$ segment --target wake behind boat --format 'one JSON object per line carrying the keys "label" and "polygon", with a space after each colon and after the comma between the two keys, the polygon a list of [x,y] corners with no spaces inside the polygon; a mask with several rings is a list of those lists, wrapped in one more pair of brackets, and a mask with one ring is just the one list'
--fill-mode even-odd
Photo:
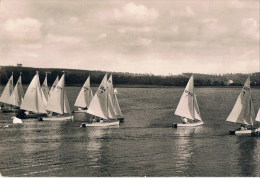
{"label": "wake behind boat", "polygon": [[203,125],[203,122],[200,115],[199,107],[197,102],[196,95],[194,89],[194,80],[192,75],[182,95],[179,103],[175,111],[175,115],[181,116],[182,118],[183,123],[177,123],[179,124],[173,123],[173,125],[171,125],[175,128],[180,127],[194,127],[198,126]]}
{"label": "wake behind boat", "polygon": [[240,129],[233,130],[229,131],[229,134],[234,135],[256,135],[258,130],[256,129],[256,125],[257,125],[256,121],[260,122],[260,119],[258,118],[255,119],[255,113],[254,109],[251,95],[250,82],[250,78],[248,77],[241,91],[233,108],[226,121],[234,123],[242,124]]}
{"label": "wake behind boat", "polygon": [[103,79],[92,100],[87,111],[87,113],[88,113],[94,116],[94,118],[91,118],[89,122],[90,123],[82,123],[81,127],[102,127],[119,125],[119,121],[116,120],[116,116],[115,111],[113,107],[112,101],[110,96],[108,87],[107,74],[106,74]]}

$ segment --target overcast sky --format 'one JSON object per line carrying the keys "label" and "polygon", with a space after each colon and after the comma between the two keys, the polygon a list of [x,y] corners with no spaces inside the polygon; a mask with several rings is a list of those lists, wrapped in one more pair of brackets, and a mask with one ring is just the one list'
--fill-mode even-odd
{"label": "overcast sky", "polygon": [[246,73],[259,72],[259,0],[177,0],[122,0],[118,1],[114,0],[0,0],[0,65],[15,65],[20,62],[25,66],[39,67],[66,68],[141,73],[149,73],[166,75],[170,74],[179,74],[183,72],[214,73]]}

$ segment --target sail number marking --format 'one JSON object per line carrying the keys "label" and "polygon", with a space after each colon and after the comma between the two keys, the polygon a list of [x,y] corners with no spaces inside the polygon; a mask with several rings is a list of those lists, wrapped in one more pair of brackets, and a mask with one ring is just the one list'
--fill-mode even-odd
{"label": "sail number marking", "polygon": [[245,86],[242,88],[244,89],[243,93],[243,97],[245,95],[246,91],[249,91],[249,88]]}
{"label": "sail number marking", "polygon": [[100,93],[101,94],[105,92],[106,90],[107,89],[103,86],[101,86],[100,89],[101,90]]}
{"label": "sail number marking", "polygon": [[193,93],[187,90],[185,90],[185,94],[186,93],[191,96],[193,96]]}
{"label": "sail number marking", "polygon": [[56,87],[59,93],[60,92],[64,89],[62,87],[58,86],[56,86]]}
{"label": "sail number marking", "polygon": [[84,87],[84,92],[87,92],[89,89],[86,87]]}

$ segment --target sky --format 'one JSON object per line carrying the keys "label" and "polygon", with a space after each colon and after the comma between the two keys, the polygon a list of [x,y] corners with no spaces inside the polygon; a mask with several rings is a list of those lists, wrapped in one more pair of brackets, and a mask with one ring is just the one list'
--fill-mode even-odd
{"label": "sky", "polygon": [[101,70],[115,72],[148,73],[159,75],[180,74],[186,72],[214,74],[233,73],[251,73],[260,71],[259,46],[259,19],[260,5],[258,0],[133,0],[23,0],[0,0],[0,65],[15,65],[20,62],[25,66],[33,67],[66,68],[92,70]]}

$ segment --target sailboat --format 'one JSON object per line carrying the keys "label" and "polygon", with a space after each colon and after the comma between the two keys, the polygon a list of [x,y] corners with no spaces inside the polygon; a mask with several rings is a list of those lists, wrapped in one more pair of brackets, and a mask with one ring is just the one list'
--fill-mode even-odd
{"label": "sailboat", "polygon": [[44,81],[42,85],[42,89],[44,96],[46,100],[47,101],[48,101],[49,95],[49,90],[47,80],[47,72],[44,80]]}
{"label": "sailboat", "polygon": [[175,124],[173,122],[173,127],[177,128],[178,127],[193,127],[203,125],[203,122],[200,115],[199,107],[197,102],[196,95],[194,89],[194,79],[193,75],[192,75],[189,80],[187,85],[182,95],[178,105],[175,111],[175,115],[181,116],[183,121],[185,121],[183,123]]}
{"label": "sailboat", "polygon": [[65,86],[65,75],[64,73],[54,89],[50,96],[45,109],[48,111],[53,112],[47,117],[42,117],[42,120],[57,121],[72,119],[73,119],[73,116],[71,115],[66,115],[71,113],[68,99]]}
{"label": "sailboat", "polygon": [[9,104],[18,108],[20,108],[20,106],[22,102],[24,95],[24,91],[22,86],[21,73],[20,74],[20,75],[15,86],[13,91],[7,102]]}
{"label": "sailboat", "polygon": [[93,95],[92,91],[90,87],[90,75],[85,82],[79,93],[79,94],[75,102],[74,106],[78,107],[78,110],[73,112],[86,112],[88,107],[89,107],[91,101],[93,97]]}
{"label": "sailboat", "polygon": [[[13,108],[11,104],[9,104],[10,100],[9,102],[11,96],[13,92],[13,72],[7,83],[0,98],[0,102],[4,103],[3,104],[1,107],[2,112],[13,112]],[[5,106],[8,105],[10,106]]]}
{"label": "sailboat", "polygon": [[84,123],[80,126],[83,127],[89,127],[96,126],[94,127],[110,126],[114,126],[119,125],[119,121],[116,120],[116,115],[113,106],[111,98],[109,93],[108,88],[107,74],[106,74],[103,79],[92,100],[87,111],[87,113],[91,114],[91,115],[95,116],[93,120],[91,119],[89,123]]}
{"label": "sailboat", "polygon": [[[43,115],[47,114],[45,107],[46,101],[41,88],[40,86],[39,75],[37,70],[36,73],[34,77],[28,87],[23,100],[20,107],[21,111],[19,112],[18,117],[24,118],[25,117],[30,118],[35,117],[39,117]],[[22,111],[24,110],[27,112],[26,117]],[[32,114],[28,113],[30,112],[34,113]]]}
{"label": "sailboat", "polygon": [[124,122],[124,118],[122,114],[121,110],[117,97],[117,89],[114,89],[113,86],[112,74],[111,74],[108,80],[107,87],[108,85],[108,91],[112,100],[112,104],[115,111],[117,120],[121,121],[119,122]]}
{"label": "sailboat", "polygon": [[[255,113],[251,96],[250,82],[250,78],[248,77],[239,95],[233,108],[226,121],[236,123],[242,124],[240,129],[238,129],[233,131],[229,131],[230,134],[233,135],[252,135],[256,134],[257,131],[258,130],[253,128],[256,126],[256,122],[258,118],[255,120]],[[249,129],[246,128],[246,126],[252,127]]]}

